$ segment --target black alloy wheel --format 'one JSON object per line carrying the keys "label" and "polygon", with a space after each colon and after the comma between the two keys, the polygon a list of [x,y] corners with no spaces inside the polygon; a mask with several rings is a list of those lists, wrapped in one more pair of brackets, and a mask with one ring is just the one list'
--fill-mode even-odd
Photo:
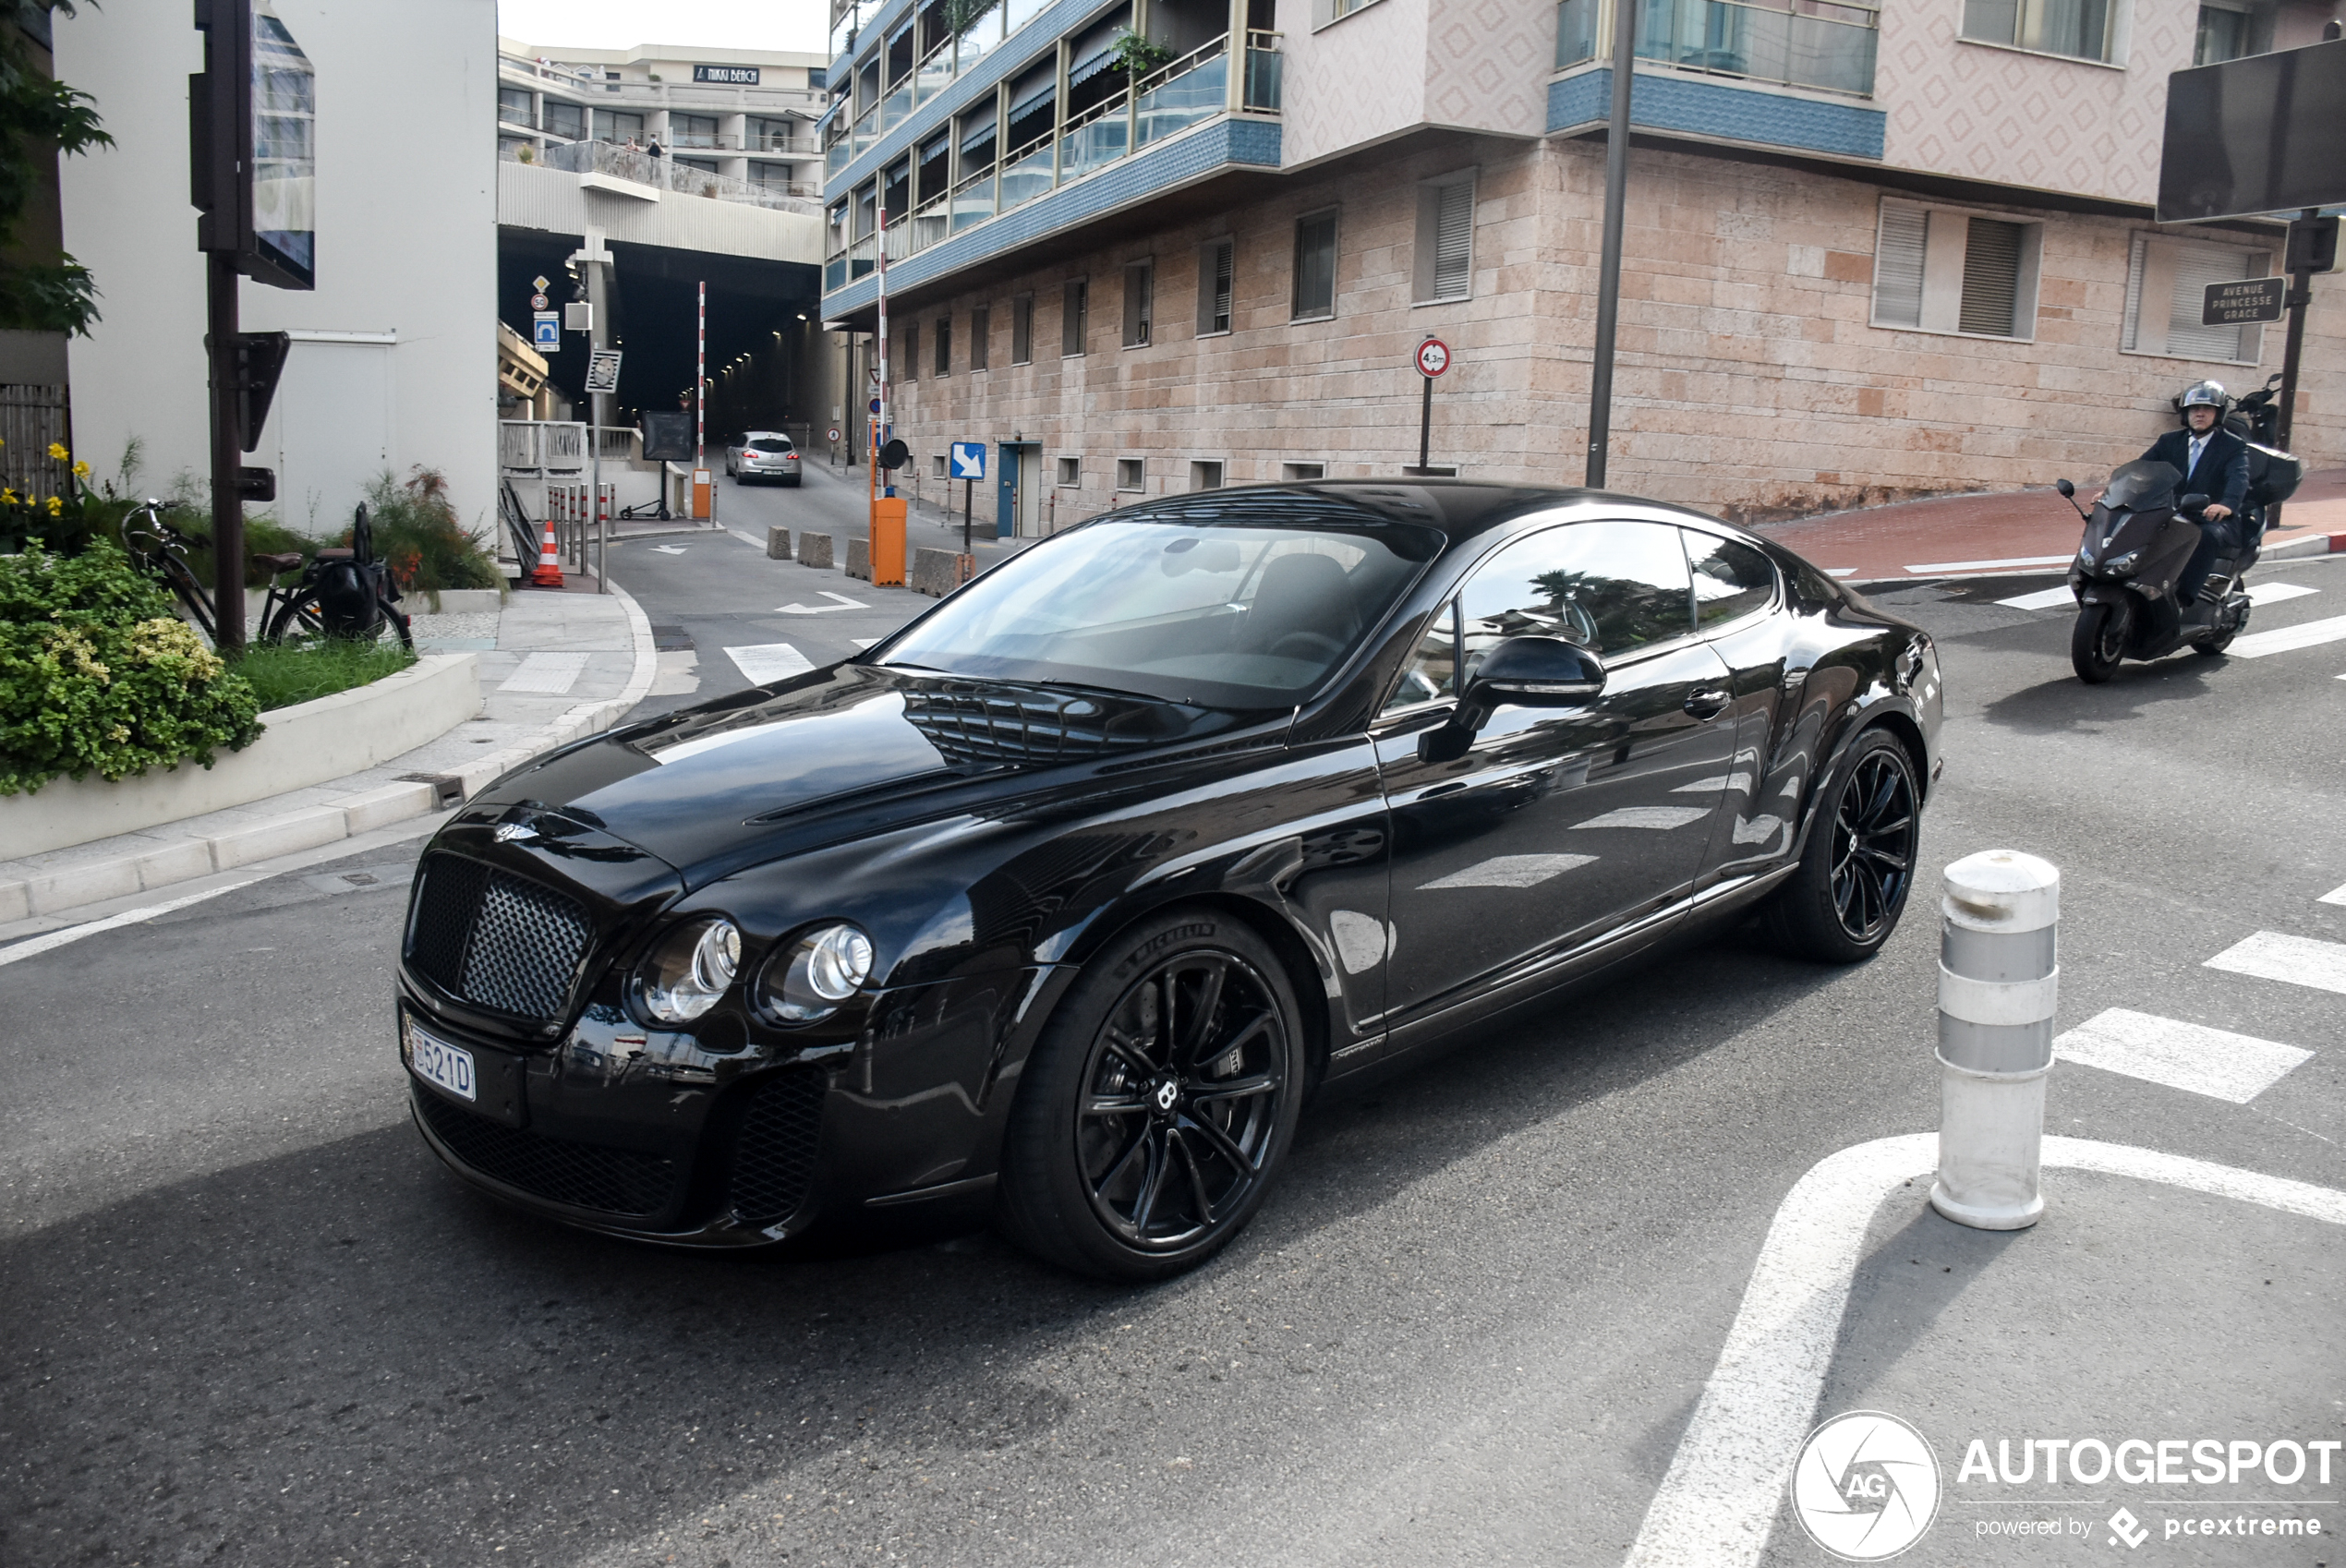
{"label": "black alloy wheel", "polygon": [[1820,804],[1799,868],[1763,909],[1763,923],[1781,947],[1797,956],[1836,964],[1860,961],[1879,950],[1895,929],[1912,888],[1917,854],[1920,797],[1914,763],[1905,746],[1886,730],[1872,729],[1858,736],[1837,782]]}
{"label": "black alloy wheel", "polygon": [[1277,959],[1252,930],[1217,911],[1192,911],[1144,921],[1093,962],[1063,1001],[1027,1067],[1005,1151],[999,1205],[1004,1230],[1031,1251],[1085,1273],[1131,1281],[1159,1279],[1192,1266],[1227,1244],[1257,1210],[1292,1136],[1302,1084],[1302,1050],[1293,995]]}
{"label": "black alloy wheel", "polygon": [[2084,604],[2073,629],[2072,646],[2073,668],[2081,681],[2091,685],[2106,682],[2115,674],[2123,654],[2132,618],[2123,606],[2107,604]]}

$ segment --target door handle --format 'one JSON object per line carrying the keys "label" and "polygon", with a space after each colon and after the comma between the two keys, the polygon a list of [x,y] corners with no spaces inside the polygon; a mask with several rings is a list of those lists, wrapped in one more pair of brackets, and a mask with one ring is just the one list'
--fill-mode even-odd
{"label": "door handle", "polygon": [[1732,693],[1719,689],[1704,689],[1692,692],[1683,704],[1685,711],[1699,719],[1708,720],[1724,710],[1732,700]]}

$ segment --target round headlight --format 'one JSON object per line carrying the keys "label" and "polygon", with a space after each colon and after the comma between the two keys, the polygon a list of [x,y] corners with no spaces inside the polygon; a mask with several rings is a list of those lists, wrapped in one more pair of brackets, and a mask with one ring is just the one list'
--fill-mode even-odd
{"label": "round headlight", "polygon": [[639,967],[636,980],[644,1009],[655,1022],[685,1023],[707,1013],[731,986],[737,975],[741,955],[741,934],[732,923],[720,917],[682,923],[665,935]]}
{"label": "round headlight", "polygon": [[870,976],[874,957],[870,940],[859,928],[844,923],[811,930],[775,954],[763,971],[758,986],[759,1003],[771,1017],[787,1023],[804,1023],[826,1017],[853,996]]}

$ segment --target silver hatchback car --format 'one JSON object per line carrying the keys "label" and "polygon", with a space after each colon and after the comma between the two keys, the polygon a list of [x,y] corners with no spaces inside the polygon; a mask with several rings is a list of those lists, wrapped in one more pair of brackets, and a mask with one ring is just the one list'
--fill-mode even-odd
{"label": "silver hatchback car", "polygon": [[727,475],[745,483],[754,480],[773,480],[793,488],[801,484],[801,456],[788,435],[780,431],[754,430],[735,436],[728,444],[725,462]]}

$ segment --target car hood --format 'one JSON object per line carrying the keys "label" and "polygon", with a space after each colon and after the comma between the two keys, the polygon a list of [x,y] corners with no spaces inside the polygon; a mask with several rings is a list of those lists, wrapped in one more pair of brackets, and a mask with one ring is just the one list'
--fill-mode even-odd
{"label": "car hood", "polygon": [[698,884],[744,864],[906,821],[1015,796],[1060,775],[1081,776],[1168,747],[1241,730],[1249,718],[1136,695],[928,676],[847,664],[636,724],[557,754],[501,781],[485,802],[550,808],[656,855]]}

